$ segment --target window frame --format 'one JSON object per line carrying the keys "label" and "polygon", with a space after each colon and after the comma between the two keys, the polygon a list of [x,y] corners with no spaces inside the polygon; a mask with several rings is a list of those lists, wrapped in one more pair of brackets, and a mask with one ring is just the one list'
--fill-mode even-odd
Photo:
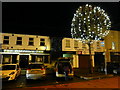
{"label": "window frame", "polygon": [[74,40],[74,48],[78,48],[78,41],[76,40]]}
{"label": "window frame", "polygon": [[[22,37],[17,37],[16,45],[22,45],[22,41]],[[21,38],[21,39],[17,39],[20,38]],[[18,43],[19,42],[21,43]]]}
{"label": "window frame", "polygon": [[66,48],[70,48],[70,40],[66,40],[65,42],[65,46]]}
{"label": "window frame", "polygon": [[[34,46],[34,38],[32,37],[29,38],[28,46]],[[30,41],[30,39],[31,39],[31,40]],[[30,45],[30,43],[31,43],[31,44]]]}
{"label": "window frame", "polygon": [[[9,40],[9,36],[4,36],[3,43],[4,44],[9,45]],[[7,37],[8,37],[8,38],[4,38]],[[6,42],[7,42],[7,43],[6,44]]]}
{"label": "window frame", "polygon": [[[44,46],[46,45],[45,42],[45,38],[40,38],[40,46]],[[42,39],[43,39],[43,40],[42,41]],[[44,45],[42,45],[42,44],[43,44]]]}

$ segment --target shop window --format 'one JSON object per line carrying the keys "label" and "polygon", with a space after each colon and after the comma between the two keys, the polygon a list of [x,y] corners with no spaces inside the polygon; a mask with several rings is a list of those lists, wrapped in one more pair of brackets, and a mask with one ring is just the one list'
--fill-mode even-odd
{"label": "shop window", "polygon": [[45,46],[45,39],[41,38],[40,41],[40,46]]}
{"label": "shop window", "polygon": [[28,45],[32,45],[33,47],[34,43],[34,38],[29,38],[29,42]]}
{"label": "shop window", "polygon": [[36,58],[36,62],[42,62],[43,64],[43,56],[37,56]]}
{"label": "shop window", "polygon": [[3,62],[1,63],[10,63],[11,61],[11,55],[3,55]]}
{"label": "shop window", "polygon": [[9,36],[4,36],[3,43],[4,44],[9,44]]}
{"label": "shop window", "polygon": [[22,37],[17,37],[16,45],[22,45]]}
{"label": "shop window", "polygon": [[70,48],[70,40],[66,40],[66,47],[69,48]]}

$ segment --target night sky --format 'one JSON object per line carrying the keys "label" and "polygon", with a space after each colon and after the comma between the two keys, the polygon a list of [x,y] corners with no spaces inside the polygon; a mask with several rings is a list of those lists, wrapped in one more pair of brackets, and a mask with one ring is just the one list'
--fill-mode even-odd
{"label": "night sky", "polygon": [[[80,5],[81,6],[87,4],[87,3],[83,2],[19,2],[15,3],[11,2],[3,2],[2,5],[2,32],[7,33],[25,34],[38,35],[42,35],[56,37],[71,37],[71,22],[74,14]],[[93,3],[88,3],[89,4],[93,5],[98,6],[105,10],[106,12],[110,17],[112,24],[112,30],[120,30],[120,28],[116,28],[116,27],[120,22],[120,17],[119,13],[120,11],[118,2],[105,2],[97,3],[91,2]]]}

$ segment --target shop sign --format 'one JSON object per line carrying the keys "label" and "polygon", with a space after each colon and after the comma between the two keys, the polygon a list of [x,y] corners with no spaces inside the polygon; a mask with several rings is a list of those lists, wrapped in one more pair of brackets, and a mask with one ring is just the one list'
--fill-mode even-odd
{"label": "shop sign", "polygon": [[82,54],[82,51],[77,51],[76,54]]}
{"label": "shop sign", "polygon": [[35,53],[43,53],[43,51],[35,50],[8,50],[4,49],[3,52],[17,52],[21,53],[22,52]]}

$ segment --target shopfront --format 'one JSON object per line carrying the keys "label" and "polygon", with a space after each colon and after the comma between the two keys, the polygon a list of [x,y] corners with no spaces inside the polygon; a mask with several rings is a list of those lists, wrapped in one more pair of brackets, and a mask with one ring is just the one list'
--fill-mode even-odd
{"label": "shopfront", "polygon": [[48,53],[43,52],[45,51],[31,50],[2,50],[1,54],[2,56],[1,55],[2,59],[2,63],[18,63],[21,67],[22,68],[26,68],[29,63],[34,62],[51,63],[50,62],[50,54]]}

